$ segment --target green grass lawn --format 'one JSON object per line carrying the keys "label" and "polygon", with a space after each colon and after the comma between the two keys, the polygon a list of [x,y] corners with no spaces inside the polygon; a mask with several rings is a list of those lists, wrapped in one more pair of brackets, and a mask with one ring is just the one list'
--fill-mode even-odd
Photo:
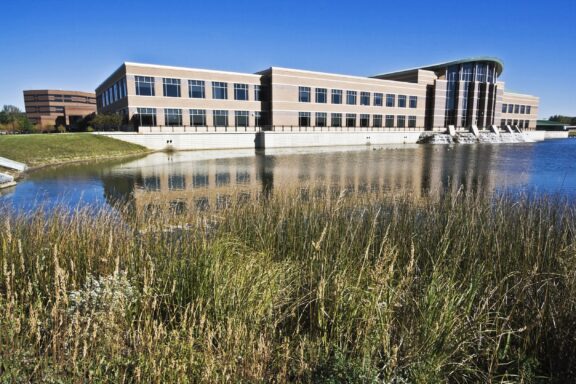
{"label": "green grass lawn", "polygon": [[75,133],[71,134],[45,134],[23,135],[10,135],[0,136],[0,156],[24,163],[30,166],[38,166],[62,163],[64,162],[114,157],[135,154],[144,153],[149,150],[141,146],[98,135],[83,133]]}

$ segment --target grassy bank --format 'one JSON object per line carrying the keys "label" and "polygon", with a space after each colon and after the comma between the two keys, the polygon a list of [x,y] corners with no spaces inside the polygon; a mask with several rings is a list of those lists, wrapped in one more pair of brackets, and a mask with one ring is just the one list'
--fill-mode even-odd
{"label": "grassy bank", "polygon": [[499,199],[491,201],[458,195],[428,202],[378,196],[327,196],[311,191],[304,200],[295,193],[277,194],[269,199],[175,216],[167,212],[148,212],[147,216],[126,212],[121,221],[115,213],[38,214],[26,217],[0,213],[0,382],[312,382],[319,383],[356,382],[434,383],[439,382],[571,382],[576,376],[576,283],[575,212],[556,201]]}
{"label": "grassy bank", "polygon": [[133,144],[98,135],[82,133],[74,134],[44,134],[22,135],[0,135],[0,156],[24,163],[32,167],[56,164],[73,161],[100,159],[148,152],[146,148]]}

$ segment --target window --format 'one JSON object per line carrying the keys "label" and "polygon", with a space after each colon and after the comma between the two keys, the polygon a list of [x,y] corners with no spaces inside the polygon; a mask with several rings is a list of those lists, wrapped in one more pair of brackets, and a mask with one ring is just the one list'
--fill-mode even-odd
{"label": "window", "polygon": [[227,83],[225,82],[212,82],[212,95],[213,99],[228,99],[227,90]]}
{"label": "window", "polygon": [[519,113],[519,105],[514,105],[514,113],[517,114]]}
{"label": "window", "polygon": [[237,100],[244,100],[242,101],[248,100],[248,85],[246,84],[241,84],[235,83],[234,86],[234,99]]}
{"label": "window", "polygon": [[387,94],[386,97],[386,107],[395,107],[395,95],[393,94]]}
{"label": "window", "polygon": [[385,125],[387,128],[391,128],[394,127],[394,115],[386,115],[385,121]]}
{"label": "window", "polygon": [[400,128],[404,128],[405,126],[405,116],[403,115],[398,115],[397,118],[397,127]]}
{"label": "window", "polygon": [[160,189],[160,178],[157,176],[148,176],[144,178],[143,183],[144,189],[148,191],[159,191]]}
{"label": "window", "polygon": [[238,127],[245,127],[249,126],[249,115],[248,111],[235,111],[235,126]]}
{"label": "window", "polygon": [[502,113],[506,113],[507,111],[507,104],[502,104]]}
{"label": "window", "polygon": [[205,98],[205,82],[202,80],[189,80],[189,97],[192,98]]}
{"label": "window", "polygon": [[360,97],[360,105],[370,105],[370,93],[368,92],[361,92]]}
{"label": "window", "polygon": [[155,96],[154,85],[154,78],[152,77],[139,76],[135,76],[136,91],[136,95],[143,96]]}
{"label": "window", "polygon": [[310,87],[299,87],[299,102],[310,102],[310,93],[311,91]]}
{"label": "window", "polygon": [[121,97],[123,98],[127,96],[127,91],[126,78],[122,78],[120,81],[121,88]]}
{"label": "window", "polygon": [[347,113],[346,116],[346,127],[355,127],[356,125],[356,114],[351,113]]}
{"label": "window", "polygon": [[165,125],[168,126],[182,126],[182,118],[181,109],[164,109],[165,119]]}
{"label": "window", "polygon": [[505,119],[501,119],[500,127],[501,125],[501,127],[505,127],[506,125],[506,121]]}
{"label": "window", "polygon": [[356,105],[357,93],[356,91],[347,91],[347,104],[350,105]]}
{"label": "window", "polygon": [[191,109],[190,112],[190,120],[191,126],[206,126],[206,112],[205,110],[197,109]]}
{"label": "window", "polygon": [[197,173],[192,175],[192,184],[194,188],[204,187],[209,185],[209,176],[206,174],[199,174]]}
{"label": "window", "polygon": [[316,122],[316,124],[315,125],[319,127],[323,127],[327,126],[327,113],[321,112],[316,112],[315,116]]}
{"label": "window", "polygon": [[185,178],[183,174],[170,174],[168,178],[169,191],[170,190],[184,190],[185,188],[186,183],[185,182]]}
{"label": "window", "polygon": [[227,185],[230,183],[230,173],[228,172],[223,172],[219,173],[216,173],[215,178],[215,180],[216,186],[220,186]]}
{"label": "window", "polygon": [[514,105],[512,104],[508,104],[508,113],[513,113],[513,111]]}
{"label": "window", "polygon": [[416,128],[416,116],[408,116],[408,127],[411,128]]}
{"label": "window", "polygon": [[526,106],[525,105],[521,105],[520,108],[520,112],[521,114],[525,114],[525,110]]}
{"label": "window", "polygon": [[524,126],[525,128],[529,128],[529,125],[530,121],[529,120],[525,120],[525,125]]}
{"label": "window", "polygon": [[342,104],[342,90],[334,89],[331,92],[332,104]]}
{"label": "window", "polygon": [[367,114],[360,114],[360,127],[368,127],[369,125],[369,115]]}
{"label": "window", "polygon": [[410,96],[409,99],[409,108],[415,109],[416,107],[417,109],[417,96]]}
{"label": "window", "polygon": [[373,115],[373,127],[380,128],[382,127],[382,115],[380,114],[375,114],[377,115]]}
{"label": "window", "polygon": [[256,111],[255,113],[254,111],[255,121],[255,127],[260,127],[262,124],[261,116],[261,112],[260,111]]}
{"label": "window", "polygon": [[299,126],[304,127],[309,127],[310,125],[310,118],[311,120],[310,112],[299,112]]}
{"label": "window", "polygon": [[331,126],[334,127],[341,127],[342,125],[342,114],[340,113],[332,113],[331,116]]}
{"label": "window", "polygon": [[531,114],[531,106],[526,106],[526,114]]}
{"label": "window", "polygon": [[316,103],[327,103],[327,89],[325,88],[316,88],[315,93],[315,97]]}
{"label": "window", "polygon": [[398,95],[398,107],[401,108],[406,108],[406,99],[407,99],[406,95]]}
{"label": "window", "polygon": [[180,80],[178,79],[168,78],[164,78],[163,81],[163,93],[165,97],[180,97],[181,93],[180,92]]}
{"label": "window", "polygon": [[224,110],[214,110],[213,113],[213,125],[217,127],[223,127],[221,126],[227,127],[228,125],[228,111]]}
{"label": "window", "polygon": [[254,85],[254,100],[257,101],[261,101],[261,86],[259,85]]}
{"label": "window", "polygon": [[237,170],[236,173],[236,183],[243,184],[250,182],[251,175],[250,174],[248,171],[241,171]]}
{"label": "window", "polygon": [[374,93],[374,106],[383,106],[383,94],[381,93]]}

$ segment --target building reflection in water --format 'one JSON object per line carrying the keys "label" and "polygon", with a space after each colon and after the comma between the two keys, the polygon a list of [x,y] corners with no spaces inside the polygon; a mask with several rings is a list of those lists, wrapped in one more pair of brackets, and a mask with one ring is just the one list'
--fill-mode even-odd
{"label": "building reflection in water", "polygon": [[[286,149],[259,151],[246,150],[157,153],[113,167],[109,175],[102,178],[107,201],[129,202],[137,211],[166,208],[180,213],[190,208],[203,209],[210,207],[222,208],[230,204],[233,199],[244,201],[252,199],[265,199],[276,191],[300,189],[303,199],[312,193],[321,196],[327,193],[338,195],[341,190],[356,193],[383,192],[397,192],[410,193],[416,197],[437,196],[459,190],[475,193],[492,192],[497,188],[524,184],[528,179],[527,173],[511,172],[500,156],[501,147],[496,145],[462,145],[458,146],[405,145],[380,147],[324,148],[302,150]],[[313,191],[309,190],[309,185],[314,185]]]}

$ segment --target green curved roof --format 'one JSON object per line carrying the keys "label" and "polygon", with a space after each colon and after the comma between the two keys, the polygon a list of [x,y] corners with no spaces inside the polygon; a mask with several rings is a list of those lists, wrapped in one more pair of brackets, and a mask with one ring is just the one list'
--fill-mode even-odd
{"label": "green curved roof", "polygon": [[417,67],[408,69],[385,73],[378,75],[372,77],[376,77],[413,71],[415,70],[422,69],[435,71],[441,69],[454,65],[475,62],[491,62],[495,64],[498,77],[503,71],[504,64],[499,58],[486,56],[479,56],[477,57],[472,57],[430,65]]}
{"label": "green curved roof", "polygon": [[478,57],[473,57],[442,63],[432,65],[423,67],[420,67],[420,69],[425,69],[432,70],[444,68],[449,66],[467,63],[476,62],[491,62],[495,64],[498,75],[500,75],[503,71],[503,66],[504,68],[503,62],[499,59],[495,57],[480,56]]}

